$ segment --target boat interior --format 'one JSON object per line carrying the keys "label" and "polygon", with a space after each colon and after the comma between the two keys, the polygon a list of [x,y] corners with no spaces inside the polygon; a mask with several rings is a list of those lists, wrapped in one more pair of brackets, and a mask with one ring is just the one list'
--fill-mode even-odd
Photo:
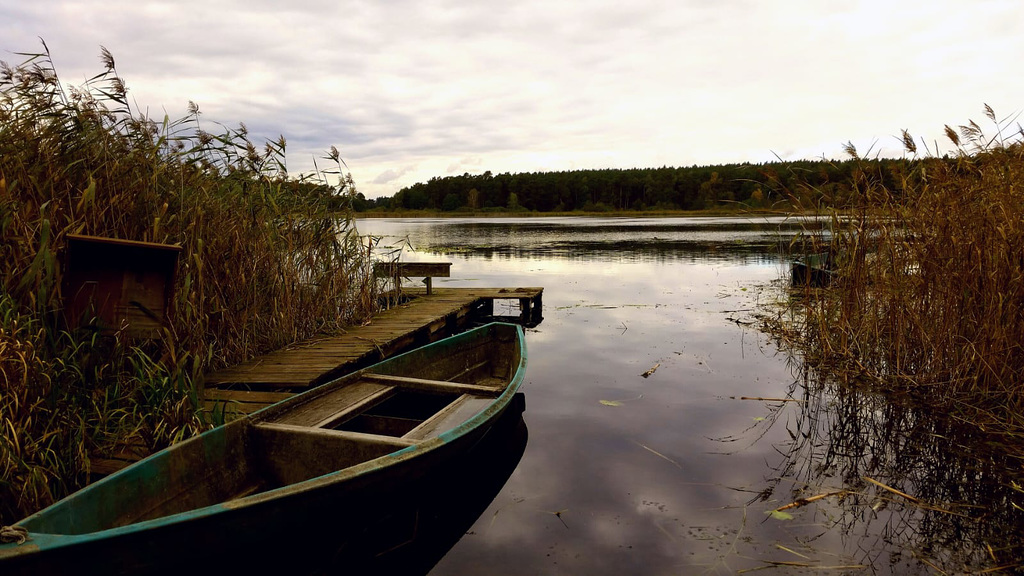
{"label": "boat interior", "polygon": [[56,506],[22,523],[33,532],[83,534],[203,508],[304,481],[344,469],[429,440],[464,423],[492,404],[507,386],[520,364],[520,352],[508,337],[461,344],[453,353],[435,357],[410,353],[327,384],[315,390],[270,407],[246,419],[236,421],[157,454],[61,502],[58,506],[73,507],[75,513],[50,513]]}
{"label": "boat interior", "polygon": [[305,406],[262,421],[253,427],[264,467],[260,476],[278,486],[288,485],[363,462],[408,447],[437,436],[465,422],[489,406],[504,388],[502,379],[490,377],[482,380],[495,382],[490,385],[472,384],[375,374],[364,374],[352,382],[333,390]]}

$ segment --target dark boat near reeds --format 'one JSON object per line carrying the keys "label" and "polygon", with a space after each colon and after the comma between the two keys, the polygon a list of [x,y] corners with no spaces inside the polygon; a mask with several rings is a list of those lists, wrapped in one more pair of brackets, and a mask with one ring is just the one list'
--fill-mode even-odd
{"label": "dark boat near reeds", "polygon": [[25,543],[0,544],[0,571],[4,574],[142,574],[221,569],[283,574],[344,570],[396,547],[402,540],[382,543],[375,535],[405,522],[400,504],[439,471],[474,449],[511,405],[523,410],[516,393],[524,378],[526,356],[523,329],[515,325],[494,323],[413,350],[301,394],[169,448],[96,483],[15,524],[28,532]]}
{"label": "dark boat near reeds", "polygon": [[803,255],[792,261],[791,267],[792,285],[796,287],[825,287],[831,284],[833,278],[832,259],[830,252]]}

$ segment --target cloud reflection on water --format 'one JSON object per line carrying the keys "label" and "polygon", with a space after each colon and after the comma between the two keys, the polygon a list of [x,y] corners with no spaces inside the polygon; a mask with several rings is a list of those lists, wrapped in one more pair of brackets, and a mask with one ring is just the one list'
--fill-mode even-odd
{"label": "cloud reflection on water", "polygon": [[[522,228],[506,223],[360,222],[361,231],[405,237],[431,260],[435,244],[450,252],[440,255],[453,262],[452,277],[437,286],[544,286],[545,322],[528,334],[529,366],[524,387],[532,442],[509,483],[474,528],[436,568],[438,574],[473,573],[485,565],[491,574],[549,573],[561,570],[589,574],[678,573],[678,567],[715,564],[742,523],[741,496],[724,485],[748,486],[760,480],[766,455],[757,449],[722,457],[719,443],[708,440],[749,428],[764,412],[764,406],[727,399],[735,395],[768,395],[793,379],[762,336],[727,319],[752,312],[758,283],[769,282],[781,275],[777,229],[752,231],[761,241],[758,250],[738,243],[734,232],[642,225],[579,231],[532,220]],[[637,249],[636,235],[655,231],[659,238],[646,253]],[[701,234],[699,251],[686,235]],[[661,365],[648,379],[639,375],[656,364]],[[601,400],[621,400],[622,406],[603,406]],[[567,509],[561,520],[552,513]]]}
{"label": "cloud reflection on water", "polygon": [[[765,513],[791,501],[795,481],[810,482],[810,476],[778,480],[795,466],[813,470],[822,444],[790,449],[807,418],[808,404],[736,400],[739,396],[781,398],[800,390],[789,361],[766,336],[745,324],[761,299],[778,297],[763,286],[779,279],[785,270],[778,246],[788,241],[777,225],[767,230],[686,224],[584,220],[578,228],[570,220],[524,219],[520,221],[360,221],[361,231],[410,238],[426,259],[452,260],[452,277],[437,286],[544,286],[544,323],[528,332],[529,363],[525,385],[530,443],[516,472],[474,527],[435,568],[433,574],[681,574],[699,569],[723,574],[765,566],[764,561],[803,561],[780,545],[828,565],[853,564],[868,558],[882,558],[872,573],[912,573],[922,565],[905,562],[886,564],[895,551],[882,524],[850,520],[851,526],[829,530],[829,515],[845,513],[823,506],[795,509],[793,522],[770,519]],[[696,248],[683,235],[705,234]],[[657,364],[659,368],[646,380],[639,375]],[[636,235],[650,235],[643,250]],[[760,240],[740,247],[750,233]],[[827,398],[814,409],[829,409]]]}

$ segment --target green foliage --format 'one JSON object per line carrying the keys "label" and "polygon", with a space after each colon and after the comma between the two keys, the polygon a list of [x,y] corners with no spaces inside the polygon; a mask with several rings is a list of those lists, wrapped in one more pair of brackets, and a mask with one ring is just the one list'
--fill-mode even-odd
{"label": "green foliage", "polygon": [[[367,318],[376,302],[365,252],[351,222],[351,209],[359,198],[335,148],[325,157],[335,167],[318,181],[288,177],[283,137],[256,147],[243,124],[210,132],[194,103],[184,119],[154,121],[131,110],[124,81],[116,74],[113,57],[103,49],[104,71],[78,87],[63,87],[45,50],[17,66],[0,65],[0,363],[4,369],[0,397],[0,496],[2,521],[31,511],[80,486],[88,478],[89,454],[134,444],[156,449],[194,434],[206,425],[200,418],[198,385],[204,372]],[[181,245],[174,294],[160,338],[143,341],[130,339],[125,333],[99,334],[68,325],[62,315],[63,256],[69,233]],[[333,175],[339,184],[325,183]]]}
{"label": "green foliage", "polygon": [[442,210],[447,211],[453,211],[461,207],[463,203],[459,196],[453,193],[448,193],[445,197],[442,203]]}
{"label": "green foliage", "polygon": [[[48,359],[46,352],[49,336],[38,318],[20,312],[10,296],[0,293],[0,370],[2,390],[0,396],[0,517],[5,524],[39,504],[50,502],[84,480],[82,462],[86,459],[82,437],[84,422],[76,410],[68,409],[68,395],[61,390],[81,385],[80,373],[75,365],[64,358]],[[68,356],[73,356],[75,347],[70,347]]]}
{"label": "green foliage", "polygon": [[785,163],[745,164],[621,170],[583,170],[564,172],[505,174],[494,175],[489,171],[482,174],[436,178],[404,188],[393,197],[375,199],[375,205],[387,205],[396,210],[417,210],[434,208],[455,202],[453,195],[464,205],[479,209],[494,208],[509,208],[513,194],[518,208],[536,212],[649,210],[704,210],[735,206],[753,208],[792,208],[794,204],[805,208],[848,207],[856,176],[865,172],[880,175],[885,185],[895,188],[909,169],[909,161],[889,159],[840,161],[806,161]]}

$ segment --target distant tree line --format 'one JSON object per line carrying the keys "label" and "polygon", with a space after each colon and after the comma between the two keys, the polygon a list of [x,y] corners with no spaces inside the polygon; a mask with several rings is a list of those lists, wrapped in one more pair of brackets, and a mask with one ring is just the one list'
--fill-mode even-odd
{"label": "distant tree line", "polygon": [[583,170],[552,172],[483,174],[439,177],[401,189],[394,196],[369,200],[359,195],[353,200],[356,211],[375,209],[393,210],[472,211],[523,211],[546,212],[586,211],[701,210],[732,206],[756,209],[797,203],[803,207],[844,206],[858,191],[858,182],[867,178],[892,190],[898,190],[909,171],[910,159],[858,159],[831,161],[825,159],[814,161],[731,164],[708,166]]}

